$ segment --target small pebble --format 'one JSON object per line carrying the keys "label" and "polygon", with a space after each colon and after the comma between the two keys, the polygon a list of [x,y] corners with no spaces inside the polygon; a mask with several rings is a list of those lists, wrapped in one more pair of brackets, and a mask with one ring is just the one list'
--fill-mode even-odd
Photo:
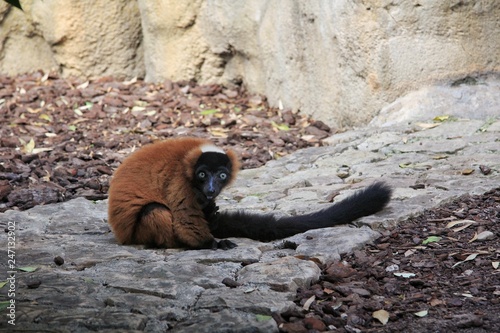
{"label": "small pebble", "polygon": [[41,280],[35,279],[27,281],[27,285],[28,289],[37,289],[41,284]]}
{"label": "small pebble", "polygon": [[64,259],[60,256],[58,256],[54,258],[54,263],[58,266],[60,266],[64,264]]}
{"label": "small pebble", "polygon": [[224,278],[222,281],[222,283],[228,287],[233,288],[235,288],[241,286],[241,284],[234,280],[230,278]]}
{"label": "small pebble", "polygon": [[493,232],[489,231],[484,231],[480,233],[479,233],[477,237],[477,240],[481,241],[490,240],[494,238],[495,236]]}
{"label": "small pebble", "polygon": [[399,271],[399,266],[396,264],[392,264],[394,265],[391,265],[387,267],[386,267],[385,271],[386,269],[386,272],[390,272]]}

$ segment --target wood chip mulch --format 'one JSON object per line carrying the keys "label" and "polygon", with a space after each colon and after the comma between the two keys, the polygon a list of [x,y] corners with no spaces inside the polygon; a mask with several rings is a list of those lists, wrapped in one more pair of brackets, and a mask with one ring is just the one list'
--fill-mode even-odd
{"label": "wood chip mulch", "polygon": [[500,187],[481,195],[467,195],[445,205],[427,210],[421,215],[400,223],[398,227],[382,236],[372,245],[368,245],[352,254],[343,255],[340,261],[323,267],[321,281],[306,289],[298,291],[295,302],[301,309],[283,313],[275,318],[280,325],[280,331],[289,333],[326,331],[341,332],[500,332],[500,249],[499,245],[500,229]]}

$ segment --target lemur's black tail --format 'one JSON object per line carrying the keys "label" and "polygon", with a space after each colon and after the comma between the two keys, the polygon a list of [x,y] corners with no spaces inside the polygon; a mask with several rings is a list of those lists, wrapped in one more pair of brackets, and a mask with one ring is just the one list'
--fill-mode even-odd
{"label": "lemur's black tail", "polygon": [[373,184],[345,199],[325,209],[305,215],[277,218],[270,214],[257,214],[240,211],[234,212],[221,212],[209,221],[212,234],[216,238],[239,237],[244,237],[262,241],[270,241],[287,237],[313,229],[323,228],[343,224],[349,223],[361,217],[373,214],[383,209],[389,201],[392,193],[391,187],[381,182]]}

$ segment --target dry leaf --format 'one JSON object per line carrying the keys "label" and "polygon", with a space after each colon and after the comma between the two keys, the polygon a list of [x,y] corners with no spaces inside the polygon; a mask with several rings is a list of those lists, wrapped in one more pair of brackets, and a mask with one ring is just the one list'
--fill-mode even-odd
{"label": "dry leaf", "polygon": [[52,119],[49,115],[45,114],[41,114],[39,117],[39,118],[48,121],[46,122],[51,122],[52,120]]}
{"label": "dry leaf", "polygon": [[469,255],[464,261],[468,261],[473,260],[477,257],[478,254],[479,256],[479,253],[473,253]]}
{"label": "dry leaf", "polygon": [[401,168],[409,168],[417,170],[428,170],[432,168],[432,166],[427,164],[420,163],[416,164],[410,163],[400,163],[399,166]]}
{"label": "dry leaf", "polygon": [[446,218],[432,219],[428,219],[428,222],[438,222],[451,221],[456,220],[456,217],[452,216]]}
{"label": "dry leaf", "polygon": [[422,310],[424,311],[420,311],[413,314],[417,316],[419,317],[423,317],[427,316],[428,312],[427,310]]}
{"label": "dry leaf", "polygon": [[440,155],[434,155],[432,158],[432,159],[437,160],[445,159],[449,157],[448,155],[442,154]]}
{"label": "dry leaf", "polygon": [[69,105],[69,103],[64,96],[61,96],[60,99],[61,102],[67,106]]}
{"label": "dry leaf", "polygon": [[209,127],[208,131],[211,132],[209,133],[215,137],[219,137],[226,138],[227,136],[227,130],[219,129],[215,129],[217,128],[211,129]]}
{"label": "dry leaf", "polygon": [[477,240],[478,236],[477,232],[475,232],[473,238],[472,236],[471,240],[468,241],[468,243],[470,243],[476,240]]}
{"label": "dry leaf", "polygon": [[40,108],[34,109],[30,107],[27,107],[26,110],[30,113],[34,114],[39,112],[43,109]]}
{"label": "dry leaf", "polygon": [[131,80],[127,81],[123,81],[123,84],[126,85],[130,85],[137,82],[137,77],[132,78]]}
{"label": "dry leaf", "polygon": [[464,262],[473,260],[481,253],[473,253],[469,255],[468,254],[467,258],[466,258],[462,261],[456,263],[451,267],[453,268],[458,265],[464,263]]}
{"label": "dry leaf", "polygon": [[327,294],[329,295],[333,293],[335,291],[327,288],[324,288],[323,291]]}
{"label": "dry leaf", "polygon": [[42,177],[42,180],[46,182],[50,182],[50,173],[46,170],[45,169],[46,175]]}
{"label": "dry leaf", "polygon": [[307,300],[304,304],[303,307],[304,310],[308,311],[310,307],[310,306],[315,300],[315,295],[312,296],[308,299]]}
{"label": "dry leaf", "polygon": [[394,274],[394,275],[399,277],[408,278],[415,277],[416,275],[416,274],[408,272],[396,272],[392,274]]}
{"label": "dry leaf", "polygon": [[405,257],[407,257],[412,255],[418,250],[414,249],[411,249],[407,250],[404,254]]}
{"label": "dry leaf", "polygon": [[147,108],[144,106],[133,106],[132,108],[132,112],[141,112],[145,110]]}
{"label": "dry leaf", "polygon": [[23,145],[22,152],[26,154],[30,154],[32,153],[34,148],[35,148],[35,143],[32,137],[29,142]]}
{"label": "dry leaf", "polygon": [[441,300],[433,298],[434,299],[431,299],[429,303],[431,306],[435,306],[443,304],[445,304],[445,302]]}
{"label": "dry leaf", "polygon": [[498,269],[498,268],[500,264],[500,262],[496,261],[497,262],[492,262],[492,265],[494,269]]}
{"label": "dry leaf", "polygon": [[386,310],[380,309],[382,310],[378,310],[372,313],[372,317],[376,319],[382,323],[384,325],[386,325],[389,319],[390,314]]}
{"label": "dry leaf", "polygon": [[421,122],[415,124],[423,129],[430,129],[436,127],[440,125],[440,123],[419,123]]}
{"label": "dry leaf", "polygon": [[52,148],[34,148],[33,150],[32,148],[32,153],[35,154],[37,154],[41,152],[51,151],[54,149]]}
{"label": "dry leaf", "polygon": [[74,121],[70,123],[74,125],[75,125],[79,123],[84,122],[88,120],[87,118],[81,118],[77,119]]}
{"label": "dry leaf", "polygon": [[474,224],[478,223],[472,220],[456,220],[458,221],[453,221],[448,223],[446,226],[446,228],[451,228],[459,224],[464,224],[463,226],[453,229],[454,232],[457,232],[465,229],[473,224]]}
{"label": "dry leaf", "polygon": [[76,87],[78,89],[84,89],[88,87],[89,85],[89,81],[87,81],[81,84]]}
{"label": "dry leaf", "polygon": [[316,141],[316,139],[314,135],[304,135],[300,138],[303,140],[307,142],[311,142]]}

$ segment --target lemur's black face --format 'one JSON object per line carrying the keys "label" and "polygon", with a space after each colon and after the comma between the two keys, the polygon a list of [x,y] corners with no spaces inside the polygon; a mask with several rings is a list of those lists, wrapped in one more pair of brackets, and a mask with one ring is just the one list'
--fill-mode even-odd
{"label": "lemur's black face", "polygon": [[196,190],[198,198],[202,206],[215,199],[219,195],[223,188],[227,185],[231,178],[231,161],[225,153],[213,152],[203,152],[196,164],[194,169],[193,184],[195,190]]}

